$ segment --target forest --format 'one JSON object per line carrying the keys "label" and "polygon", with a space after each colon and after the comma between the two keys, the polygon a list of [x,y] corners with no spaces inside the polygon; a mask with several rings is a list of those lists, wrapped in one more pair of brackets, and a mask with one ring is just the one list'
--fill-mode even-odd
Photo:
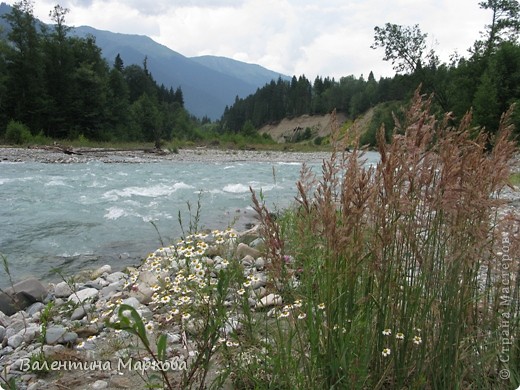
{"label": "forest", "polygon": [[[449,63],[441,63],[434,50],[426,50],[427,34],[422,32],[418,25],[409,27],[387,23],[381,27],[375,27],[373,49],[385,49],[383,60],[391,62],[396,72],[394,77],[375,79],[373,73],[369,73],[367,78],[350,76],[339,78],[317,77],[312,81],[303,76],[293,76],[291,81],[273,81],[245,99],[237,99],[233,105],[225,110],[221,122],[222,128],[236,132],[245,132],[282,119],[307,114],[311,115],[328,113],[335,109],[345,113],[353,119],[375,106],[375,111],[371,126],[362,138],[362,143],[374,145],[377,130],[383,122],[390,134],[394,126],[394,115],[402,118],[403,104],[409,101],[419,85],[423,94],[433,94],[436,112],[440,115],[451,112],[454,126],[468,110],[472,110],[474,125],[483,126],[489,133],[494,133],[498,127],[501,115],[520,99],[520,46],[518,42],[518,34],[520,30],[520,7],[517,1],[488,0],[479,3],[480,7],[490,11],[491,17],[482,34],[469,49],[466,57],[453,53]],[[517,110],[514,119],[516,129],[520,129],[520,115]]]}
{"label": "forest", "polygon": [[[383,61],[391,61],[396,72],[395,77],[381,77],[377,81],[371,71],[367,77],[344,76],[339,79],[318,76],[312,81],[301,75],[288,81],[280,79],[272,81],[245,98],[236,97],[235,102],[226,108],[220,120],[211,124],[207,118],[194,118],[184,107],[181,87],[158,85],[147,68],[147,58],[143,59],[142,66],[134,65],[125,66],[124,59],[118,55],[111,64],[106,62],[93,36],[82,38],[70,36],[70,28],[66,24],[67,9],[57,4],[50,13],[53,25],[41,25],[34,16],[32,1],[22,0],[13,6],[11,13],[4,16],[10,28],[0,34],[0,138],[19,144],[25,140],[82,138],[93,141],[124,142],[153,142],[158,146],[162,141],[181,140],[199,141],[228,134],[261,139],[256,131],[266,124],[301,115],[321,115],[335,110],[346,113],[353,120],[373,107],[375,111],[370,127],[362,137],[362,143],[374,145],[376,129],[384,122],[390,138],[395,118],[399,118],[405,105],[419,85],[423,94],[433,94],[437,114],[451,112],[453,125],[471,108],[475,126],[484,126],[489,133],[496,132],[502,113],[520,99],[520,46],[518,42],[520,27],[520,6],[516,0],[487,0],[479,3],[480,7],[490,11],[490,20],[465,57],[454,53],[448,63],[442,63],[433,49],[426,51],[426,34],[417,26],[402,26],[389,23],[375,28],[372,49],[384,50]],[[520,113],[512,118],[520,129]]]}
{"label": "forest", "polygon": [[195,120],[184,108],[182,89],[157,85],[147,67],[147,59],[143,58],[143,66],[133,65],[125,66],[122,58],[118,55],[110,66],[103,58],[102,54],[93,37],[80,38],[69,36],[70,27],[66,26],[65,19],[68,10],[58,5],[50,12],[54,25],[50,28],[37,22],[33,14],[31,1],[23,0],[13,6],[11,13],[4,16],[11,29],[0,39],[0,128],[7,134],[11,128],[14,137],[36,137],[54,139],[74,139],[80,137],[96,141],[127,141],[150,142],[177,137],[188,137],[193,129]]}

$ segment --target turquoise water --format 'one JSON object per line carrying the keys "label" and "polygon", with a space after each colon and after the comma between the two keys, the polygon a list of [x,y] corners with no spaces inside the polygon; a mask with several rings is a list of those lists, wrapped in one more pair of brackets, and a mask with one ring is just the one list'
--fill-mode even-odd
{"label": "turquoise water", "polygon": [[[296,194],[296,184],[301,167],[299,163],[272,163],[250,162],[204,163],[167,162],[132,164],[109,164],[98,162],[72,164],[0,163],[0,252],[7,258],[13,279],[18,280],[32,275],[45,280],[57,280],[53,269],[58,268],[67,276],[83,268],[111,264],[115,270],[128,265],[136,265],[148,253],[161,245],[159,235],[150,221],[155,223],[164,242],[167,243],[179,237],[181,233],[178,217],[179,211],[187,227],[189,219],[188,201],[194,212],[200,195],[201,211],[201,226],[207,228],[224,228],[233,223],[238,230],[244,230],[247,223],[254,222],[254,212],[251,207],[250,187],[262,192],[268,205],[279,208],[288,207]],[[0,287],[7,286],[7,275],[0,270]]]}

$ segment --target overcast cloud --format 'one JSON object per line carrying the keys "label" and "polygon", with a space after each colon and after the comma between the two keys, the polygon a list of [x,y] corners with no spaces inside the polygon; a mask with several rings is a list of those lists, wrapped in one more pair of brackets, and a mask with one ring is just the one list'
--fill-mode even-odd
{"label": "overcast cloud", "polygon": [[[383,51],[370,49],[373,42],[373,26],[382,26],[387,22],[410,26],[418,23],[423,33],[428,33],[428,48],[434,48],[445,63],[454,52],[464,55],[492,18],[490,12],[479,8],[477,0],[263,0],[157,0],[153,1],[131,0],[66,0],[59,3],[70,10],[65,23],[72,26],[88,25],[95,28],[115,32],[147,35],[155,40],[188,57],[208,54],[227,57],[246,62],[254,63],[287,75],[305,75],[312,80],[317,75],[334,77],[367,75],[372,70],[377,78],[394,74],[390,64],[382,61]],[[56,1],[40,0],[35,3],[35,16],[49,23],[48,13],[55,6]]]}

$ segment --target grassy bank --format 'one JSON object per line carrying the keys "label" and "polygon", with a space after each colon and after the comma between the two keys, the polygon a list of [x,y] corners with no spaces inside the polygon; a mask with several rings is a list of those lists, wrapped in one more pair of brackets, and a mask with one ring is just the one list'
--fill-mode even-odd
{"label": "grassy bank", "polygon": [[[171,297],[169,284],[158,286],[157,300],[167,302],[160,310],[172,314],[183,327],[188,319],[198,325],[194,331],[198,354],[183,382],[184,386],[200,386],[211,377],[214,389],[232,383],[234,388],[315,389],[319,388],[386,389],[490,389],[511,389],[520,385],[520,341],[515,337],[520,331],[518,257],[520,253],[518,218],[502,211],[499,195],[510,179],[509,164],[515,151],[506,117],[496,138],[489,140],[483,134],[469,137],[471,119],[468,115],[456,130],[436,121],[429,111],[431,101],[416,96],[404,123],[390,144],[380,142],[381,161],[376,167],[364,168],[360,151],[345,154],[339,144],[318,175],[304,170],[298,183],[299,203],[276,218],[264,205],[259,194],[253,194],[253,202],[260,219],[267,263],[267,292],[272,293],[276,308],[263,310],[251,305],[253,276],[244,274],[239,260],[228,245],[229,266],[218,271],[218,283],[203,279],[204,275],[216,273],[194,256],[185,257],[186,246],[196,248],[197,235],[190,236],[177,247],[165,263],[151,257],[149,267],[173,279],[177,296]],[[186,269],[172,272],[170,266],[181,262]],[[230,320],[239,322],[228,331],[221,331]],[[127,323],[127,328],[136,332],[143,327]],[[492,153],[485,152],[488,140],[494,145]],[[177,302],[190,299],[189,307]],[[215,376],[208,374],[216,366]]]}
{"label": "grassy bank", "polygon": [[366,168],[361,150],[344,153],[345,146],[331,138],[334,149],[319,174],[304,168],[297,184],[297,202],[287,210],[274,212],[265,206],[261,193],[251,195],[258,218],[263,252],[255,258],[240,253],[239,237],[231,230],[199,233],[197,226],[198,212],[179,242],[155,252],[128,276],[127,291],[137,291],[145,280],[153,280],[150,307],[154,314],[145,321],[131,306],[107,305],[107,312],[92,320],[134,335],[129,344],[134,352],[137,339],[156,364],[169,358],[168,344],[173,332],[179,335],[189,363],[184,372],[143,377],[150,387],[168,388],[303,389],[511,389],[520,386],[520,269],[520,225],[517,214],[506,210],[500,195],[511,179],[510,166],[516,150],[510,139],[509,114],[505,115],[496,136],[489,140],[484,133],[476,134],[468,114],[457,129],[448,126],[449,120],[438,122],[430,112],[431,100],[416,96],[390,144],[383,142],[384,130],[379,131],[380,163]]}

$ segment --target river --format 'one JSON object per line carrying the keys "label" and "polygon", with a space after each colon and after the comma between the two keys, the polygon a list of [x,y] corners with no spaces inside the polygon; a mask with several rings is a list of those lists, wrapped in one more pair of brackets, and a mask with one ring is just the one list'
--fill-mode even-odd
{"label": "river", "polygon": [[[161,238],[166,244],[182,235],[178,219],[179,211],[187,229],[190,217],[188,202],[194,215],[200,198],[200,227],[212,229],[232,225],[238,230],[244,230],[254,220],[249,187],[262,192],[266,202],[273,210],[285,208],[294,201],[301,163],[244,161],[230,162],[191,162],[117,163],[107,164],[97,160],[84,163],[62,164],[48,164],[37,162],[0,162],[0,251],[7,260],[12,278],[16,281],[33,275],[45,281],[58,279],[55,269],[68,276],[81,269],[110,264],[116,269],[138,264],[143,257],[161,245]],[[7,275],[2,271],[0,275],[0,288],[8,285]],[[378,156],[368,154],[369,161],[375,161]],[[319,164],[314,164],[314,170],[319,169]]]}

